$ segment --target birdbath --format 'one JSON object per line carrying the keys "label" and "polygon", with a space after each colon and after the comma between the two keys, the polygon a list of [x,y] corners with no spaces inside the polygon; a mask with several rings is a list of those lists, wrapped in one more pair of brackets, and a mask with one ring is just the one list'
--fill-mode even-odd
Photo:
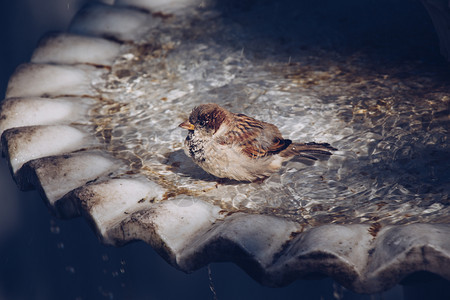
{"label": "birdbath", "polygon": [[[360,293],[372,293],[386,290],[410,275],[425,271],[450,280],[450,249],[449,150],[448,135],[450,83],[448,70],[443,66],[404,57],[395,52],[374,51],[365,39],[367,26],[354,26],[351,14],[346,21],[325,16],[318,24],[304,4],[283,3],[244,4],[240,7],[203,1],[171,1],[119,0],[114,5],[90,4],[77,14],[67,32],[50,34],[41,40],[29,63],[19,66],[10,79],[5,100],[1,103],[0,119],[1,145],[16,183],[22,190],[37,188],[51,211],[60,218],[85,217],[103,243],[116,246],[139,240],[149,243],[169,264],[188,273],[216,261],[233,261],[265,286],[283,286],[297,279],[319,275],[332,277],[347,288]],[[219,181],[194,164],[183,152],[184,131],[176,126],[186,119],[194,106],[209,102],[216,103],[233,112],[242,113],[277,125],[285,138],[302,142],[327,142],[337,149],[329,159],[310,163],[295,159],[283,165],[282,169],[262,182]],[[378,36],[379,41],[393,43],[394,38]]]}

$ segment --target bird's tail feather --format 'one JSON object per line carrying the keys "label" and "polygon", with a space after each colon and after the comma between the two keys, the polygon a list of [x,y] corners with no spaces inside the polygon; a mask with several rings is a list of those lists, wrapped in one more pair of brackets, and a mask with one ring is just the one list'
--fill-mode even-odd
{"label": "bird's tail feather", "polygon": [[331,151],[338,150],[327,143],[316,143],[312,142],[310,143],[291,143],[287,149],[281,152],[281,155],[285,157],[296,156],[312,160],[316,160],[326,156],[332,155]]}

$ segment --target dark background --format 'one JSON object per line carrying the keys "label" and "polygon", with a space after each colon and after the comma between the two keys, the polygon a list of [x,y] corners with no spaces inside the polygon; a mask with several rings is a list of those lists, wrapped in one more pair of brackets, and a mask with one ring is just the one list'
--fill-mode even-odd
{"label": "dark background", "polygon": [[[0,299],[192,299],[213,299],[207,268],[186,275],[170,266],[147,245],[140,241],[117,249],[101,245],[88,225],[82,218],[62,221],[52,217],[36,192],[20,192],[11,178],[4,159],[0,159]],[[19,64],[29,61],[32,52],[38,41],[48,31],[64,31],[73,16],[86,1],[80,0],[17,0],[0,2],[0,94],[2,99],[6,89],[8,79]],[[258,284],[236,266],[230,263],[216,263],[211,266],[213,283],[219,299],[420,299],[442,298],[448,291],[448,283],[434,281],[409,285],[405,288],[399,285],[387,292],[375,295],[358,295],[345,290],[330,279],[310,281],[297,281],[285,288],[267,288]],[[436,49],[437,43],[430,21],[427,28]],[[447,291],[439,290],[447,285]]]}

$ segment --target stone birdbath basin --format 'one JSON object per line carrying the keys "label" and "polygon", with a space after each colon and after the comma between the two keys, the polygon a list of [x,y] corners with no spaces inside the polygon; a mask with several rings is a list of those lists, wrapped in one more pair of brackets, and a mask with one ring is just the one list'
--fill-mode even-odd
{"label": "stone birdbath basin", "polygon": [[[307,13],[308,7],[286,3],[243,4],[237,10],[231,5],[208,2],[123,0],[112,5],[90,4],[78,13],[67,32],[47,35],[35,50],[30,63],[20,65],[10,79],[5,100],[1,103],[0,120],[1,146],[17,185],[22,189],[38,189],[50,210],[60,218],[84,216],[103,243],[116,246],[139,240],[149,243],[168,263],[188,273],[216,261],[233,261],[265,286],[283,286],[297,279],[319,275],[332,277],[347,288],[360,293],[373,293],[388,289],[408,276],[418,272],[429,272],[450,280],[449,124],[450,78],[447,66],[403,57],[394,51],[373,50],[374,45],[364,39],[371,26],[353,26],[351,14],[338,20],[324,16],[322,23]],[[185,134],[177,125],[187,117],[195,105],[213,101],[234,112],[239,112],[276,124],[285,137],[304,142],[327,142],[339,149],[327,160],[309,164],[296,159],[285,164],[281,170],[261,183],[219,182],[194,164],[181,150]],[[411,46],[396,44],[395,34],[376,40],[407,48]]]}

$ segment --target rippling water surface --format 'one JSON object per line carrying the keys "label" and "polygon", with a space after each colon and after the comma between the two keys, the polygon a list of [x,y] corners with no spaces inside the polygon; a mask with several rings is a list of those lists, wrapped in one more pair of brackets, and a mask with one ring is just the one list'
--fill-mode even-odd
{"label": "rippling water surface", "polygon": [[[106,100],[91,113],[97,124],[97,134],[110,152],[128,162],[129,168],[119,171],[116,176],[143,174],[167,188],[166,199],[181,195],[197,198],[216,204],[229,211],[245,211],[282,216],[309,225],[340,223],[401,224],[419,222],[450,223],[450,149],[448,138],[450,103],[450,78],[447,65],[438,59],[422,60],[407,54],[410,44],[389,52],[389,45],[396,45],[396,32],[382,36],[364,39],[371,30],[352,25],[352,15],[343,21],[330,18],[321,23],[301,16],[302,10],[288,7],[280,8],[287,20],[270,19],[267,8],[249,7],[247,14],[233,14],[231,9],[218,11],[213,7],[206,7],[185,18],[166,16],[157,29],[151,30],[139,43],[123,45],[123,54],[116,62],[104,83],[97,86]],[[186,133],[176,126],[187,118],[193,106],[206,102],[215,102],[234,112],[242,113],[276,124],[286,138],[306,142],[327,142],[339,149],[328,160],[309,164],[299,161],[289,161],[280,171],[261,183],[217,182],[215,178],[200,169],[181,150]]]}

